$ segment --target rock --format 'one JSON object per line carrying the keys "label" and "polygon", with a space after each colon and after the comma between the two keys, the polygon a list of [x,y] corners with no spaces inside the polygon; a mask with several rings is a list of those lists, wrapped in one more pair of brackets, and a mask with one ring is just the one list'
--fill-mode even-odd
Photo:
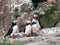
{"label": "rock", "polygon": [[[48,30],[49,29],[50,30],[50,32],[53,31],[54,32],[54,34],[50,34],[50,33],[44,34],[42,33],[43,35],[42,36],[41,35],[40,36],[24,37],[23,38],[16,38],[15,40],[13,40],[9,38],[10,41],[14,42],[14,41],[18,41],[21,45],[50,45],[56,43],[56,45],[59,45],[60,43],[59,42],[60,41],[60,36],[59,36],[60,35],[60,32],[56,32],[56,29],[60,30],[60,27],[55,27],[55,28],[46,28],[41,30]],[[55,29],[55,32],[54,32]],[[48,31],[49,32],[49,31]]]}
{"label": "rock", "polygon": [[48,28],[42,29],[41,33],[42,32],[44,34],[52,34],[60,32],[60,27],[56,27],[54,28]]}

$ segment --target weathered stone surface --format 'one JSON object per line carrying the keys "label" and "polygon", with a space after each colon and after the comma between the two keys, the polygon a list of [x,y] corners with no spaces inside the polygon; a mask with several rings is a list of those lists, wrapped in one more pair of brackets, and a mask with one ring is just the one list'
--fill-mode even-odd
{"label": "weathered stone surface", "polygon": [[[0,36],[4,35],[3,34],[3,30],[6,31],[9,29],[11,23],[11,19],[10,10],[10,2],[11,0],[10,1],[2,0],[0,2],[0,14],[1,12],[0,17]],[[5,33],[6,33],[6,32],[5,31]]]}
{"label": "weathered stone surface", "polygon": [[[45,34],[41,36],[35,36],[29,37],[17,38],[15,40],[11,38],[9,40],[13,42],[13,41],[17,41],[22,45],[50,45],[56,43],[56,45],[60,45],[59,40],[60,42],[60,32],[57,32],[53,34]],[[54,30],[60,30],[60,27],[57,27],[53,28],[49,28],[49,29]],[[44,29],[47,30],[48,28]]]}

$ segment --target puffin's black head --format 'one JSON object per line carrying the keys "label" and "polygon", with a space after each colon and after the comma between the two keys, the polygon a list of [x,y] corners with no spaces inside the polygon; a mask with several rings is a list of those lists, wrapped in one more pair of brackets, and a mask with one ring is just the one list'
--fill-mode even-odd
{"label": "puffin's black head", "polygon": [[12,21],[12,26],[15,26],[16,24],[17,23],[13,23]]}
{"label": "puffin's black head", "polygon": [[12,27],[16,25],[17,25],[17,20],[13,20],[15,21],[12,21]]}

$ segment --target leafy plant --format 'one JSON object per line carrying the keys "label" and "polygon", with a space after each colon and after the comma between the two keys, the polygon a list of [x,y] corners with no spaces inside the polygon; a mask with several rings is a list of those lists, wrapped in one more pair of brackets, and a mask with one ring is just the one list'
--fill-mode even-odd
{"label": "leafy plant", "polygon": [[0,38],[0,45],[21,45],[17,42],[11,42],[9,39],[5,38]]}

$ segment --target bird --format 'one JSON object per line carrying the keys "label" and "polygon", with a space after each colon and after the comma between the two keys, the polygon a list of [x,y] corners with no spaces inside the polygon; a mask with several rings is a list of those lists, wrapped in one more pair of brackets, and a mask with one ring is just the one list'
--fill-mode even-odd
{"label": "bird", "polygon": [[17,23],[12,22],[12,24],[8,31],[5,35],[4,37],[8,36],[12,33],[13,29],[13,28],[16,24]]}

